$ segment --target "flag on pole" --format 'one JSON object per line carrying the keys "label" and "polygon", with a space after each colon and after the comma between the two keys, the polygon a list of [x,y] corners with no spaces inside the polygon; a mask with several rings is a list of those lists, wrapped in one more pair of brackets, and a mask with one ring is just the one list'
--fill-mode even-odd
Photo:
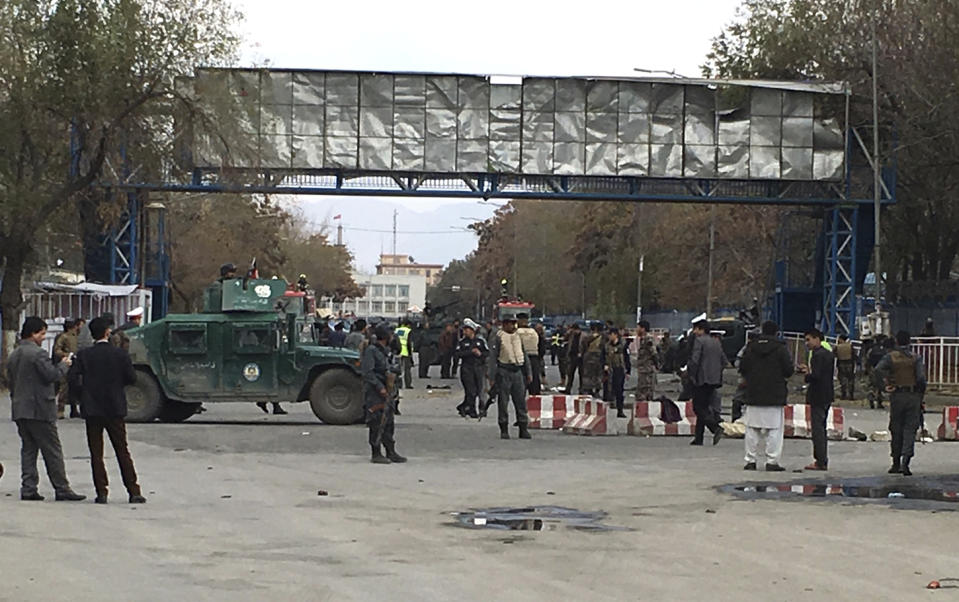
{"label": "flag on pole", "polygon": [[333,220],[340,220],[341,218],[341,214],[338,214],[332,217]]}

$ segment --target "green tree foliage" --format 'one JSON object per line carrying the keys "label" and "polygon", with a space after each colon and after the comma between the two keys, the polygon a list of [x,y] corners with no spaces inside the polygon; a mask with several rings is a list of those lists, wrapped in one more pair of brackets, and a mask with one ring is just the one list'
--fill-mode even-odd
{"label": "green tree foliage", "polygon": [[852,85],[850,125],[863,127],[864,138],[871,149],[872,29],[874,24],[878,46],[878,81],[883,162],[889,164],[892,152],[898,169],[897,206],[883,214],[884,271],[888,270],[890,279],[924,281],[931,285],[948,280],[959,250],[959,206],[953,200],[959,185],[956,158],[959,154],[959,122],[954,118],[959,109],[959,3],[949,0],[745,0],[737,19],[716,38],[703,71],[717,77],[846,80]]}
{"label": "green tree foliage", "polygon": [[122,181],[135,171],[144,179],[166,168],[160,158],[170,156],[173,140],[174,77],[191,72],[196,64],[221,64],[232,57],[238,39],[233,28],[239,17],[225,0],[6,0],[0,4],[0,263],[5,271],[0,306],[3,316],[4,346],[8,351],[17,328],[22,300],[20,285],[24,272],[35,259],[36,237],[50,220],[63,213],[81,215],[76,208],[81,196],[94,181]]}
{"label": "green tree foliage", "polygon": [[[464,290],[478,291],[482,307],[490,307],[499,294],[501,279],[509,280],[509,291],[535,303],[542,312],[554,314],[578,314],[585,310],[590,317],[610,318],[626,324],[635,313],[639,256],[644,256],[643,305],[646,309],[662,308],[700,310],[705,308],[710,208],[700,205],[670,205],[594,202],[513,201],[499,209],[491,219],[471,225],[479,237],[477,250],[462,261],[452,262],[429,297],[434,304],[451,304],[451,311],[460,316],[474,311],[477,293]],[[768,288],[779,219],[778,209],[761,207],[722,207],[716,210],[716,250],[714,256],[714,306],[742,308]]]}
{"label": "green tree foliage", "polygon": [[170,239],[172,297],[171,304],[173,311],[188,312],[199,310],[202,302],[202,291],[218,276],[219,265],[233,262],[242,276],[254,258],[261,278],[277,276],[295,284],[300,274],[305,274],[311,286],[319,295],[339,298],[361,296],[362,292],[349,276],[350,254],[345,248],[331,245],[324,231],[314,231],[297,215],[266,198],[250,199],[246,196],[221,194],[201,197],[193,196],[171,198],[165,203],[168,207],[167,223]]}

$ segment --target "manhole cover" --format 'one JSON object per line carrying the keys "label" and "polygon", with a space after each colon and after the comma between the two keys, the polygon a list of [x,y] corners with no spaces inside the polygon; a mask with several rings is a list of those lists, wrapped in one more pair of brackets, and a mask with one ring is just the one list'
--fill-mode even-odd
{"label": "manhole cover", "polygon": [[787,483],[763,482],[753,482],[720,486],[720,491],[745,499],[817,499],[881,500],[891,503],[898,503],[904,501],[929,501],[953,504],[959,501],[959,475],[946,476],[910,477],[867,477],[821,481],[806,481]]}
{"label": "manhole cover", "polygon": [[562,527],[579,530],[596,531],[629,531],[629,528],[606,525],[601,522],[608,516],[603,511],[587,512],[556,506],[532,506],[530,507],[498,507],[472,510],[467,512],[455,512],[453,516],[458,526],[474,529],[487,529],[533,531],[552,530]]}

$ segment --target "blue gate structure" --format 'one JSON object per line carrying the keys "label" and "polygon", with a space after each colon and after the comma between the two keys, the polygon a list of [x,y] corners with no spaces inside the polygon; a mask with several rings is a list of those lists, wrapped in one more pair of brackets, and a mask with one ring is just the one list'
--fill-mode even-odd
{"label": "blue gate structure", "polygon": [[[143,181],[135,176],[101,184],[121,190],[202,193],[286,194],[749,204],[806,206],[821,210],[825,223],[820,323],[829,334],[855,332],[856,299],[870,252],[859,243],[859,233],[873,199],[872,178],[863,175],[872,160],[848,123],[850,89],[845,83],[660,78],[532,77],[306,70],[198,68],[193,76],[177,82],[186,102],[176,124],[178,156],[156,181]],[[136,237],[137,207],[132,207],[122,235]],[[894,180],[884,180],[882,203],[894,203]]]}

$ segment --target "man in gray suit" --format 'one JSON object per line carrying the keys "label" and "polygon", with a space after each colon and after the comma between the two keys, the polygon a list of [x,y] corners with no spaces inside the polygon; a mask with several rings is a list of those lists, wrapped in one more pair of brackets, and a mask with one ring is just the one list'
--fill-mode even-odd
{"label": "man in gray suit", "polygon": [[79,501],[86,498],[71,489],[65,470],[62,450],[57,428],[57,407],[53,385],[64,376],[72,362],[72,357],[66,356],[56,366],[51,362],[49,354],[40,347],[47,330],[46,322],[37,317],[27,317],[23,325],[20,344],[11,354],[7,362],[8,379],[12,403],[12,418],[15,422],[22,442],[21,453],[21,466],[22,474],[21,499],[28,501],[41,501],[45,498],[38,493],[39,475],[37,467],[38,452],[42,453],[48,476],[54,487],[56,501]]}
{"label": "man in gray suit", "polygon": [[724,432],[719,425],[719,420],[711,405],[714,394],[722,385],[722,376],[726,361],[720,341],[709,334],[709,323],[704,320],[693,324],[694,340],[690,357],[687,365],[689,377],[692,387],[692,398],[696,419],[695,435],[691,445],[703,445],[704,432],[707,427],[713,435],[713,445],[717,444]]}

